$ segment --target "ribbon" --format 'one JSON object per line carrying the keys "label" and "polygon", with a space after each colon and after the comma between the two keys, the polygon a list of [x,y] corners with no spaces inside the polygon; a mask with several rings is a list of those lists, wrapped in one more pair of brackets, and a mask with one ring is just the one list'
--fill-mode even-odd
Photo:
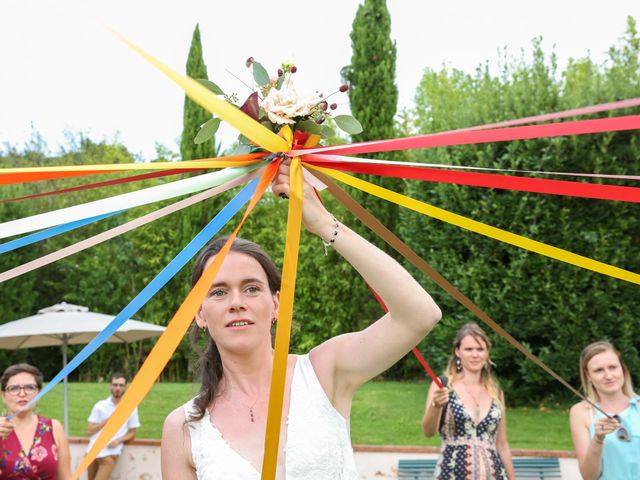
{"label": "ribbon", "polygon": [[412,352],[422,366],[430,377],[436,384],[441,390],[444,386],[439,378],[433,371],[426,361],[417,347],[413,347]]}
{"label": "ribbon", "polygon": [[64,367],[38,394],[28,405],[33,405],[57,384],[72,372],[92,354],[130,318],[134,315],[170,280],[238,211],[250,198],[256,187],[257,180],[253,180],[226,205],[184,248],[125,308]]}
{"label": "ribbon", "polygon": [[598,261],[509,232],[427,204],[337,171],[309,165],[315,171],[319,171],[353,187],[420,213],[494,239],[573,265],[589,270],[640,285],[640,275],[636,273]]}
{"label": "ribbon", "polygon": [[311,154],[304,157],[306,162],[315,163],[309,159],[319,159],[328,160],[334,162],[347,162],[351,164],[370,164],[396,166],[396,165],[409,166],[421,168],[430,167],[448,169],[477,170],[482,171],[503,172],[542,175],[552,175],[582,177],[593,178],[606,178],[626,180],[640,180],[640,175],[629,175],[586,173],[548,171],[544,171],[482,167],[432,163],[412,162],[357,158],[337,155],[315,154]]}
{"label": "ribbon", "polygon": [[[369,221],[372,219],[380,225],[382,225],[378,220],[350,197],[343,191],[337,194],[336,190],[340,188],[336,186],[334,182],[322,175],[322,178],[329,181],[332,185],[333,191],[330,191],[335,198],[342,203],[349,210],[355,215],[354,210],[360,210]],[[433,371],[416,346],[412,348],[412,352],[434,383],[441,389],[444,387],[438,376]],[[373,229],[370,224],[363,221],[361,216],[356,215],[365,225],[371,229],[387,243],[390,245],[388,235],[394,235],[384,227],[385,231],[384,236],[380,234],[378,229]],[[381,298],[370,285],[367,284],[372,293],[385,312],[388,313],[388,309]],[[317,171],[315,175],[321,175]],[[340,199],[336,196],[340,194]],[[396,237],[400,243],[402,241]]]}
{"label": "ribbon", "polygon": [[42,192],[35,194],[2,200],[0,200],[0,204],[42,197],[67,193],[84,190],[127,183],[149,179],[180,174],[195,170],[167,170],[163,171],[125,177],[111,180],[72,187],[57,190]]}
{"label": "ribbon", "polygon": [[217,273],[237,234],[255,205],[264,193],[275,175],[280,162],[276,161],[268,165],[257,186],[245,213],[242,219],[223,247],[203,273],[201,277],[185,299],[150,353],[123,396],[118,406],[103,428],[95,443],[72,475],[71,480],[77,480],[82,472],[87,469],[99,453],[116,433],[120,427],[128,418],[150,389],[182,339],[207,293]]}
{"label": "ribbon", "polygon": [[640,98],[634,98],[625,100],[572,109],[564,111],[527,117],[506,121],[459,129],[454,131],[469,131],[492,128],[506,127],[538,122],[547,121],[598,113],[614,110],[634,107],[640,105]]}
{"label": "ribbon", "polygon": [[344,157],[345,161],[336,161],[331,157],[327,158],[322,155],[308,155],[304,157],[306,163],[356,173],[362,173],[383,176],[463,185],[568,196],[630,202],[640,202],[640,188],[632,187],[566,181],[471,172],[460,172],[404,165],[351,163],[349,157]]}
{"label": "ribbon", "polygon": [[246,182],[252,178],[256,171],[243,175],[224,184],[175,203],[94,236],[48,254],[4,272],[0,273],[0,283],[24,274],[89,248],[177,211],[208,199]]}
{"label": "ribbon", "polygon": [[3,238],[86,218],[93,216],[135,207],[196,192],[218,185],[260,166],[260,164],[255,164],[251,166],[226,169],[220,171],[176,181],[83,204],[18,219],[0,224],[0,238]]}
{"label": "ribbon", "polygon": [[0,245],[0,254],[8,252],[52,237],[87,225],[123,212],[124,210],[118,211],[96,216],[73,222],[71,222],[54,227],[29,235],[10,241]]}
{"label": "ribbon", "polygon": [[[323,173],[317,171],[313,173],[324,183],[333,197],[350,211],[364,224],[384,241],[393,248],[408,261],[430,278],[447,293],[494,331],[529,359],[558,381],[565,387],[580,398],[592,403],[554,371],[539,359],[466,296],[429,264],[419,256],[406,244],[356,201]],[[424,361],[423,365],[440,389],[444,387]],[[417,349],[413,349],[419,361],[422,357]]]}
{"label": "ribbon", "polygon": [[449,132],[405,138],[364,142],[347,145],[343,145],[288,152],[291,156],[317,153],[352,154],[378,153],[389,151],[476,144],[550,137],[631,130],[640,128],[640,116],[622,116],[619,117],[528,126],[472,131]]}
{"label": "ribbon", "polygon": [[174,71],[149,54],[120,34],[112,30],[113,33],[132,49],[136,51],[150,63],[179,85],[192,100],[203,108],[231,125],[243,135],[261,147],[271,152],[283,152],[289,150],[289,144],[283,139],[247,115],[235,106],[221,99],[201,84],[190,78]]}
{"label": "ribbon", "polygon": [[282,411],[292,320],[300,236],[300,228],[302,217],[303,176],[299,157],[291,160],[290,171],[290,196],[288,210],[287,226],[280,299],[271,382],[265,438],[264,457],[261,480],[271,480],[275,478],[279,445]]}
{"label": "ribbon", "polygon": [[215,168],[236,167],[250,165],[256,162],[255,158],[262,156],[264,154],[257,153],[240,156],[224,157],[217,159],[208,159],[177,162],[161,162],[118,164],[85,165],[37,167],[11,168],[0,169],[0,184],[9,184],[90,175],[104,173],[138,170],[182,170],[186,171],[199,170],[206,168]]}

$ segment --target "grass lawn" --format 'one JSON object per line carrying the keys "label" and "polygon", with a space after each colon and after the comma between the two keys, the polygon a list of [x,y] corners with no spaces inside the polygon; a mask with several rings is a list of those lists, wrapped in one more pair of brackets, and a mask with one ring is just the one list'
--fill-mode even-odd
{"label": "grass lawn", "polygon": [[[371,382],[361,388],[354,399],[351,422],[352,441],[356,444],[432,445],[439,445],[439,438],[426,439],[421,435],[420,422],[423,413],[427,384],[421,383],[387,382]],[[545,409],[521,407],[508,410],[508,436],[512,448],[572,450],[568,421],[568,409],[560,407]],[[157,383],[138,408],[142,425],[138,432],[138,438],[160,438],[163,422],[168,413],[194,396],[198,389],[197,385],[182,383]],[[75,436],[85,436],[86,420],[94,403],[109,396],[109,385],[93,383],[69,383],[69,403],[70,435]],[[39,411],[43,415],[63,420],[62,385],[58,385],[40,402]]]}
{"label": "grass lawn", "polygon": [[[352,409],[351,429],[353,443],[407,445],[440,445],[439,437],[427,439],[422,435],[420,422],[424,412],[427,384],[423,383],[388,382],[370,382],[362,387],[355,396]],[[568,409],[558,407],[541,410],[537,407],[520,407],[507,410],[507,427],[510,446],[516,448],[558,450],[573,450],[569,428]]]}

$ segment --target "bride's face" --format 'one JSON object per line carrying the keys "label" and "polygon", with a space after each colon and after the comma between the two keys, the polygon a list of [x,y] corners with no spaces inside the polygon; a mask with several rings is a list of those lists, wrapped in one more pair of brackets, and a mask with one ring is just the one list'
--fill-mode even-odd
{"label": "bride's face", "polygon": [[[266,274],[259,262],[249,255],[231,251],[226,256],[218,272],[196,317],[197,326],[206,327],[220,350],[230,350],[234,351],[252,349],[263,342],[271,343],[270,331],[272,322],[278,317],[279,295],[271,293]],[[210,258],[205,268],[214,260]]]}

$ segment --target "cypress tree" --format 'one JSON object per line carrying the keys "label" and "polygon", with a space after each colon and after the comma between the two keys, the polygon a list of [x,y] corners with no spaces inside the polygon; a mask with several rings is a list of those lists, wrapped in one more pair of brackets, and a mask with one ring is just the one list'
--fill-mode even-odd
{"label": "cypress tree", "polygon": [[[213,116],[186,96],[185,97],[183,119],[183,128],[180,147],[181,156],[182,160],[186,160],[215,157],[217,152],[214,137],[200,144],[195,144],[194,140],[201,126]],[[196,79],[208,79],[207,69],[203,59],[199,25],[197,24],[194,30],[186,66],[186,74],[190,77]]]}
{"label": "cypress tree", "polygon": [[365,0],[364,4],[359,6],[352,27],[351,39],[352,43],[352,63],[343,70],[343,75],[350,85],[349,98],[352,112],[363,126],[363,133],[354,136],[354,141],[365,141],[391,138],[395,135],[394,118],[397,108],[398,93],[395,83],[396,45],[390,38],[391,21],[385,0]]}
{"label": "cypress tree", "polygon": [[[349,85],[349,98],[352,115],[360,122],[363,128],[362,133],[353,136],[353,141],[364,141],[394,138],[396,134],[394,119],[397,107],[398,93],[395,82],[396,46],[390,38],[391,21],[385,0],[366,0],[359,7],[352,25],[351,39],[352,43],[352,54],[351,63],[342,69],[342,76]],[[355,319],[353,325],[346,325],[346,330],[355,330],[363,328],[373,319],[381,315],[380,307],[364,282],[357,282],[351,286],[352,310],[345,309],[344,317]],[[398,209],[395,205],[362,192],[351,190],[352,196],[390,229],[394,230]],[[403,192],[403,180],[369,175],[364,175],[365,180],[398,192]],[[355,221],[351,226],[361,234],[386,250],[385,244],[372,233]],[[388,152],[377,155],[367,154],[368,158],[392,159],[398,157]]]}
{"label": "cypress tree", "polygon": [[[352,137],[355,142],[394,138],[397,132],[394,121],[397,109],[398,93],[395,83],[396,53],[396,44],[390,39],[391,21],[385,0],[365,0],[364,4],[359,6],[352,27],[351,39],[352,43],[352,62],[342,70],[343,76],[350,86],[349,97],[352,114],[363,125],[363,132]],[[392,230],[395,225],[398,207],[366,194],[360,195],[355,191],[356,196],[367,208]],[[366,180],[396,191],[403,192],[403,180],[372,176],[367,176]],[[390,153],[367,156],[385,159],[399,158]]]}

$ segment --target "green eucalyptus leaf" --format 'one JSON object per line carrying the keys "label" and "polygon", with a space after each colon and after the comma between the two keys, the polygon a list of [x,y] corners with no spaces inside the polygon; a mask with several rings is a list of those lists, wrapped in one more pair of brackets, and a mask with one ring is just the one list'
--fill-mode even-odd
{"label": "green eucalyptus leaf", "polygon": [[322,125],[321,128],[321,136],[324,138],[331,138],[335,136],[335,131],[330,127],[326,125]]}
{"label": "green eucalyptus leaf", "polygon": [[310,120],[302,120],[296,124],[296,129],[307,132],[311,134],[321,134],[321,126],[314,121]]}
{"label": "green eucalyptus leaf", "polygon": [[275,88],[278,90],[280,90],[283,84],[285,78],[284,75],[282,75],[278,77]]}
{"label": "green eucalyptus leaf", "polygon": [[230,156],[246,154],[251,153],[252,148],[250,145],[238,144],[229,154]]}
{"label": "green eucalyptus leaf", "polygon": [[220,87],[216,84],[207,79],[197,79],[195,80],[204,86],[217,95],[224,95],[224,93]]}
{"label": "green eucalyptus leaf", "polygon": [[273,124],[271,122],[267,121],[260,122],[263,126],[271,131],[275,131],[273,129]]}
{"label": "green eucalyptus leaf", "polygon": [[270,84],[270,79],[268,73],[264,67],[258,62],[253,61],[253,75],[254,79],[258,85],[263,86]]}
{"label": "green eucalyptus leaf", "polygon": [[352,116],[348,115],[339,115],[333,118],[338,128],[351,135],[360,134],[363,130],[362,126],[359,121]]}
{"label": "green eucalyptus leaf", "polygon": [[194,144],[200,144],[212,139],[214,135],[218,129],[221,121],[220,118],[212,118],[204,123],[201,127],[194,139]]}

